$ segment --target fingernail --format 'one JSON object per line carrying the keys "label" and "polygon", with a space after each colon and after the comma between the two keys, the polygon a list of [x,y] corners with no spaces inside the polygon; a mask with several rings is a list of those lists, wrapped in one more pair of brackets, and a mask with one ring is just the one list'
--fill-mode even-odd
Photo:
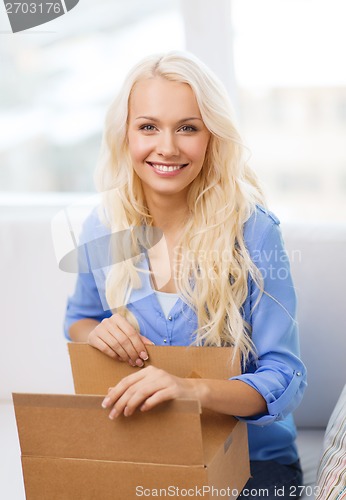
{"label": "fingernail", "polygon": [[129,416],[129,411],[127,407],[125,407],[124,411],[124,415],[125,417]]}
{"label": "fingernail", "polygon": [[147,353],[143,351],[140,353],[140,358],[145,361],[149,359],[149,357]]}
{"label": "fingernail", "polygon": [[144,365],[144,363],[142,359],[138,358],[136,361],[136,365],[139,367],[143,367]]}
{"label": "fingernail", "polygon": [[106,397],[103,401],[101,405],[102,405],[103,408],[107,408],[108,405],[110,401],[110,398]]}
{"label": "fingernail", "polygon": [[137,365],[130,359],[128,360],[130,361],[128,361],[131,366],[134,367]]}
{"label": "fingernail", "polygon": [[112,410],[109,415],[109,419],[114,420],[117,416],[117,412],[116,410]]}

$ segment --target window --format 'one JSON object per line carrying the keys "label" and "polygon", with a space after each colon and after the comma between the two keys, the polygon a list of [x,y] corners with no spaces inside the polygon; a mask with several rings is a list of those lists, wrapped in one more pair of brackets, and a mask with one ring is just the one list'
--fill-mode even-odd
{"label": "window", "polygon": [[[1,34],[0,55],[0,131],[0,191],[15,192],[38,191],[93,191],[93,174],[99,151],[105,114],[126,73],[135,62],[146,54],[183,47],[184,41],[178,0],[83,0],[67,14],[51,22],[28,31],[15,34]],[[0,29],[8,29],[6,15],[4,11]]]}
{"label": "window", "polygon": [[346,122],[346,67],[344,63],[346,3],[342,0],[207,0],[83,0],[68,14],[29,33],[0,34],[5,43],[0,43],[0,129],[0,191],[18,192],[57,191],[93,191],[93,173],[98,156],[105,113],[128,69],[141,57],[149,53],[173,49],[189,49],[202,59],[226,82],[234,99],[242,134],[252,154],[250,162],[264,184],[270,207],[284,218],[298,218],[303,214],[305,219],[346,220],[346,151],[345,144]]}
{"label": "window", "polygon": [[345,220],[346,210],[345,184],[346,158],[345,138],[346,134],[345,104],[346,100],[346,68],[343,63],[346,40],[344,21],[346,14],[346,3],[342,0],[232,0],[232,21],[234,32],[235,73],[237,86],[239,115],[242,132],[252,153],[251,163],[263,181],[269,200],[270,206],[288,218],[306,218],[330,220]]}

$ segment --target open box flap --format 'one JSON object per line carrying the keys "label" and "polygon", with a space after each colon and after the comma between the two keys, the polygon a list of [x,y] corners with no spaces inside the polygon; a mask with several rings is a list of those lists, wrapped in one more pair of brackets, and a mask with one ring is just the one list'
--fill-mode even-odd
{"label": "open box flap", "polygon": [[[179,377],[191,378],[225,379],[240,373],[240,367],[239,356],[232,364],[233,348],[229,347],[163,346],[153,346],[147,345],[149,359],[145,364],[150,364],[163,369]],[[76,394],[106,394],[109,387],[113,386],[123,377],[141,369],[132,367],[127,363],[116,361],[87,344],[83,343],[69,343],[68,345]],[[218,448],[224,445],[237,422],[235,418],[227,415],[223,415],[209,411],[204,411],[202,415],[202,433],[204,460],[204,464],[208,464]]]}
{"label": "open box flap", "polygon": [[136,412],[129,418],[122,416],[112,421],[108,418],[108,411],[101,408],[103,397],[87,395],[63,395],[21,394],[15,393],[13,398],[22,455],[29,456],[72,458],[98,460],[204,466],[204,458],[200,418],[200,406],[196,400],[177,400],[164,403],[147,413]]}
{"label": "open box flap", "polygon": [[[233,348],[229,347],[163,346],[151,346],[146,346],[149,356],[149,360],[145,362],[146,366],[151,365],[161,368],[177,376],[187,378],[192,376],[192,378],[225,379],[240,374],[240,365],[238,357],[232,365]],[[68,346],[76,394],[106,394],[109,387],[113,386],[124,377],[139,370],[141,368],[131,367],[128,363],[116,361],[87,344],[83,343],[69,343]]]}

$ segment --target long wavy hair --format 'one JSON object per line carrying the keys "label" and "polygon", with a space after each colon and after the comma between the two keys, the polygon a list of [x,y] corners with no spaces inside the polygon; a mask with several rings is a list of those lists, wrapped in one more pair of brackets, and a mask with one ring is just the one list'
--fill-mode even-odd
{"label": "long wavy hair", "polygon": [[[204,124],[211,134],[202,170],[190,185],[187,199],[189,216],[177,247],[176,287],[181,297],[196,312],[198,327],[192,336],[192,343],[199,345],[222,346],[231,345],[240,351],[244,364],[250,353],[255,354],[250,327],[243,319],[242,308],[248,294],[248,279],[250,274],[262,290],[261,275],[251,259],[246,248],[243,233],[244,225],[255,209],[257,203],[265,206],[264,197],[256,176],[247,163],[248,154],[235,125],[233,110],[225,88],[209,68],[191,54],[176,51],[167,53],[149,56],[137,64],[129,73],[118,95],[110,107],[107,115],[100,157],[95,179],[98,190],[102,193],[105,218],[112,232],[140,226],[153,226],[153,221],[146,204],[141,182],[132,166],[127,143],[127,127],[129,100],[133,89],[137,81],[159,77],[171,81],[188,84],[194,92]],[[111,308],[121,313],[138,329],[137,321],[126,307],[132,290],[141,287],[140,270],[138,264],[139,242],[137,237],[131,237],[117,252],[123,252],[124,258],[111,268],[106,281],[106,298]]]}

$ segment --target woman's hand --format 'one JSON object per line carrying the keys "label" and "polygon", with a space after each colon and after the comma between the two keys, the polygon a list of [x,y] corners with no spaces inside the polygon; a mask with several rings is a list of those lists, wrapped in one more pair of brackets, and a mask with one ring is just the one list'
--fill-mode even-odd
{"label": "woman's hand", "polygon": [[123,378],[114,388],[110,388],[102,404],[103,408],[109,408],[111,410],[108,418],[113,419],[123,413],[126,416],[131,416],[138,406],[141,411],[146,411],[165,401],[180,398],[186,398],[197,399],[197,387],[196,383],[200,379],[187,379],[178,377],[170,374],[163,370],[152,366],[149,366],[139,371]]}
{"label": "woman's hand", "polygon": [[94,328],[88,335],[88,343],[102,352],[114,359],[128,362],[132,366],[136,366],[143,367],[144,361],[148,359],[148,354],[145,347],[146,344],[153,344],[149,339],[139,334],[127,320],[117,313],[105,319]]}

